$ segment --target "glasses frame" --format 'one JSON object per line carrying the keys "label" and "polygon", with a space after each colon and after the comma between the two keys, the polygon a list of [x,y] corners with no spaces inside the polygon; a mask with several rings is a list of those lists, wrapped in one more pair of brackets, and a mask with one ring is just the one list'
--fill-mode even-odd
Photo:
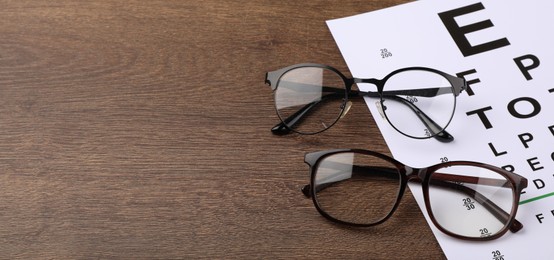
{"label": "glasses frame", "polygon": [[[442,128],[415,106],[411,105],[413,111],[419,110],[420,113],[416,113],[428,128],[435,128],[439,127],[441,131],[434,131],[435,133],[429,136],[421,137],[412,136],[405,133],[395,127],[384,112],[384,116],[390,125],[398,132],[408,137],[418,139],[427,139],[433,137],[442,142],[451,142],[455,138],[445,130],[451,122],[455,111],[456,103],[456,97],[464,90],[468,87],[465,79],[453,76],[444,72],[432,68],[422,67],[409,67],[398,69],[386,75],[383,79],[369,78],[351,78],[347,77],[337,69],[328,65],[313,63],[300,63],[266,73],[265,79],[265,83],[270,86],[274,94],[283,75],[292,70],[301,68],[310,67],[326,69],[335,73],[343,80],[345,88],[344,98],[341,107],[341,112],[334,122],[324,129],[314,132],[306,133],[297,131],[289,126],[288,121],[293,125],[306,114],[306,112],[313,107],[313,105],[307,106],[287,118],[283,118],[277,113],[281,122],[273,127],[271,130],[275,135],[284,135],[293,132],[301,134],[308,135],[320,133],[330,128],[343,117],[346,109],[349,98],[362,97],[366,96],[380,98],[380,103],[383,108],[384,103],[383,95],[389,93],[383,90],[388,79],[399,73],[411,70],[418,70],[430,72],[438,74],[447,79],[453,88],[454,100],[454,109],[448,121]],[[352,90],[352,84],[365,83],[376,85],[378,92],[368,91],[367,92],[356,90]],[[395,95],[393,90],[389,95]],[[276,101],[275,103],[276,109],[277,112]]]}
{"label": "glasses frame", "polygon": [[[384,222],[390,218],[399,206],[402,197],[409,181],[421,182],[425,205],[429,217],[435,226],[442,232],[448,235],[459,239],[475,241],[483,241],[492,240],[501,237],[509,230],[514,233],[522,229],[524,225],[515,218],[518,209],[521,191],[526,188],[528,184],[528,180],[522,176],[488,164],[468,161],[450,161],[423,168],[414,168],[406,165],[386,155],[372,151],[360,149],[336,149],[309,153],[305,154],[305,161],[310,167],[310,184],[306,185],[302,188],[302,192],[307,198],[311,198],[318,212],[327,219],[333,222],[345,225],[363,227],[375,226]],[[400,186],[398,192],[396,201],[390,212],[382,219],[374,223],[368,224],[351,223],[337,219],[328,214],[321,208],[317,199],[315,185],[315,179],[318,167],[321,161],[329,156],[340,153],[355,153],[373,156],[387,161],[394,165],[398,171],[400,178]],[[505,226],[494,235],[481,237],[468,237],[453,233],[441,226],[435,218],[431,209],[429,195],[429,183],[431,175],[439,169],[455,165],[474,166],[484,168],[495,172],[506,178],[510,183],[514,191],[513,196],[512,212],[507,213],[493,203],[485,201],[486,207],[494,214],[498,214],[507,219]],[[467,176],[458,176],[465,179],[466,182],[471,182]],[[451,183],[451,185],[466,187],[462,185]]]}

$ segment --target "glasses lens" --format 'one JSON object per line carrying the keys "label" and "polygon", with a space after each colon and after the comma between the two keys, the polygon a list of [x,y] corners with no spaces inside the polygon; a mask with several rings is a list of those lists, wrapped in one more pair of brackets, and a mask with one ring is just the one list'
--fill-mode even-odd
{"label": "glasses lens", "polygon": [[503,231],[507,226],[515,206],[514,199],[514,188],[510,181],[500,174],[492,170],[475,166],[455,165],[436,170],[430,177],[429,188],[429,205],[433,216],[439,226],[452,233],[469,238],[477,238],[495,235]]}
{"label": "glasses lens", "polygon": [[288,71],[280,78],[275,91],[275,100],[277,113],[281,120],[291,129],[297,132],[307,134],[318,133],[332,126],[338,119],[343,111],[346,94],[346,89],[344,81],[338,74],[331,70],[317,67],[302,67]]}
{"label": "glasses lens", "polygon": [[409,70],[397,73],[387,80],[384,86],[382,98],[384,114],[392,126],[398,131],[408,136],[415,138],[427,138],[436,135],[445,129],[450,122],[454,112],[455,106],[455,100],[454,89],[450,82],[442,75],[434,72],[423,70]]}
{"label": "glasses lens", "polygon": [[321,160],[315,174],[314,186],[316,193],[316,199],[319,209],[332,218],[348,223],[368,225],[377,223],[385,219],[393,209],[399,195],[400,183],[400,175],[395,165],[386,160],[367,154],[346,152],[331,155]]}

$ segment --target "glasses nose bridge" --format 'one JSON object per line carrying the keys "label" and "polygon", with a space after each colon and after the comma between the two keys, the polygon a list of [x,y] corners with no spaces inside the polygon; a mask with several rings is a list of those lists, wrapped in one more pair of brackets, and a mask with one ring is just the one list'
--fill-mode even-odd
{"label": "glasses nose bridge", "polygon": [[353,78],[353,83],[366,83],[371,84],[378,85],[379,80],[372,78]]}
{"label": "glasses nose bridge", "polygon": [[382,91],[382,85],[380,80],[373,78],[353,78],[352,81],[355,84],[363,83],[367,84],[371,84],[375,86],[376,87],[378,92],[381,91]]}
{"label": "glasses nose bridge", "polygon": [[407,181],[413,180],[420,183],[423,181],[424,177],[426,174],[427,169],[423,168],[413,168],[409,166],[405,166],[405,170],[407,179]]}

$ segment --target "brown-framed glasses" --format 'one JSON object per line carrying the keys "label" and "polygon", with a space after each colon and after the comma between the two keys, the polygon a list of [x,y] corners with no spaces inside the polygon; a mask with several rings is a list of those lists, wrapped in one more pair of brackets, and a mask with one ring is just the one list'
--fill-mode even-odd
{"label": "brown-framed glasses", "polygon": [[482,241],[496,239],[508,231],[517,232],[524,226],[515,219],[521,192],[527,187],[527,179],[519,175],[488,164],[466,161],[450,161],[423,168],[413,168],[385,155],[372,151],[356,149],[339,149],[305,154],[305,161],[310,167],[311,176],[309,185],[304,186],[302,190],[306,197],[311,197],[316,208],[321,215],[334,222],[357,226],[371,226],[379,224],[387,220],[397,208],[409,180],[421,183],[426,209],[434,225],[445,234],[461,239]]}

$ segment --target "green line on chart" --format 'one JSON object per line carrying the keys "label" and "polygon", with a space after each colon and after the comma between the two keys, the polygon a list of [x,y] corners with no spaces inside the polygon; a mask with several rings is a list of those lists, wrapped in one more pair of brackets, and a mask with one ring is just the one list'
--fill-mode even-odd
{"label": "green line on chart", "polygon": [[553,192],[546,194],[532,198],[522,201],[519,202],[519,205],[525,204],[531,202],[542,199],[547,197],[554,196],[554,192]]}

